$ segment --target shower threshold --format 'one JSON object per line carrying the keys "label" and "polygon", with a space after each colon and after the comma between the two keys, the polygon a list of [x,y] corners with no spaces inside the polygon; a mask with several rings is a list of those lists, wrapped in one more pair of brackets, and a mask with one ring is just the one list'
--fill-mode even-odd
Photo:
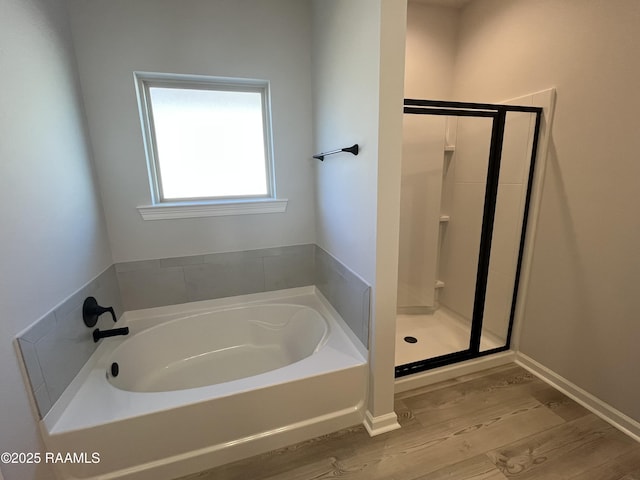
{"label": "shower threshold", "polygon": [[[396,352],[395,361],[397,377],[439,366],[458,360],[463,360],[468,358],[465,354],[469,348],[470,330],[470,323],[463,321],[454,313],[444,308],[440,308],[429,314],[398,314],[396,325]],[[480,352],[473,356],[477,356],[504,350],[505,341],[487,333],[482,333],[480,345]]]}

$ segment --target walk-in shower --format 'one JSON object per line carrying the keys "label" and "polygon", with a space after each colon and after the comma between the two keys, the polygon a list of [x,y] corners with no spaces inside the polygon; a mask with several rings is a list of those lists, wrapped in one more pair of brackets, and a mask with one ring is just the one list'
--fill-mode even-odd
{"label": "walk-in shower", "polygon": [[403,144],[398,285],[398,305],[395,376],[399,377],[448,364],[506,350],[510,345],[534,170],[542,113],[542,108],[524,106],[407,99],[404,108]]}

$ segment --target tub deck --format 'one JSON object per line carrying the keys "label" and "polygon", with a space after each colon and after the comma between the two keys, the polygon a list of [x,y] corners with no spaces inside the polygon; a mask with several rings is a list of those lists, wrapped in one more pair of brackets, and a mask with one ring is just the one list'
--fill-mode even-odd
{"label": "tub deck", "polygon": [[60,473],[68,478],[135,479],[169,478],[187,474],[362,422],[367,376],[366,351],[335,311],[313,286],[188,304],[127,312],[119,323],[129,326],[132,336],[155,325],[198,312],[227,309],[238,305],[283,303],[308,306],[320,312],[329,324],[330,333],[324,345],[314,354],[295,363],[250,377],[202,387],[163,392],[134,392],[117,389],[106,379],[110,355],[127,337],[116,337],[104,340],[92,357],[42,422],[41,427],[48,451],[97,451],[102,455],[99,464],[70,464],[60,466]]}

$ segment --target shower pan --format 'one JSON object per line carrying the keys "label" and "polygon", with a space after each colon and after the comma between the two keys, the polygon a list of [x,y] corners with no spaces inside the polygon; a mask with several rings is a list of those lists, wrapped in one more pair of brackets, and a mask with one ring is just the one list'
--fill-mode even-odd
{"label": "shower pan", "polygon": [[534,171],[537,146],[541,126],[542,108],[516,105],[406,99],[404,103],[404,135],[401,198],[400,251],[398,278],[398,334],[395,375],[399,377],[509,349],[511,339]]}

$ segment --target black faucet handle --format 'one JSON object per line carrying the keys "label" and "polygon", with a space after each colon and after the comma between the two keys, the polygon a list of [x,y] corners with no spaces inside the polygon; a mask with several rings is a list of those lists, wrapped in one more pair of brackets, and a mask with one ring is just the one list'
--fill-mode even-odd
{"label": "black faucet handle", "polygon": [[117,320],[113,307],[103,307],[97,304],[97,300],[93,297],[87,297],[83,304],[82,312],[84,324],[88,327],[94,327],[96,324],[99,316],[107,312],[111,313],[114,322],[118,321]]}
{"label": "black faucet handle", "polygon": [[98,306],[98,316],[102,315],[104,313],[108,312],[110,313],[112,317],[114,322],[117,322],[116,316],[113,307],[102,307]]}

